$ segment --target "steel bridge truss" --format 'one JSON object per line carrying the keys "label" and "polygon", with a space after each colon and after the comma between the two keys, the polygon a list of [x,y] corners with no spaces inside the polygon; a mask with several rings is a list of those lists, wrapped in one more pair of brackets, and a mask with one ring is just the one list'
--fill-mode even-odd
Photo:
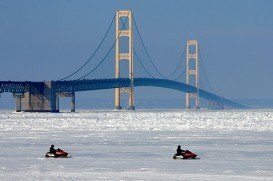
{"label": "steel bridge truss", "polygon": [[[58,96],[58,94],[66,93],[70,93],[74,94],[75,92],[84,91],[88,91],[106,89],[122,88],[126,87],[130,87],[132,81],[128,78],[121,78],[117,79],[108,79],[88,80],[90,79],[83,80],[61,81],[52,81],[52,92]],[[164,79],[146,78],[134,78],[134,86],[147,86],[167,88],[187,93],[194,93],[198,90],[196,87],[183,83]],[[33,94],[42,94],[44,87],[44,82],[26,82],[0,81],[0,92],[22,93],[29,92]],[[245,106],[240,104],[208,92],[202,89],[198,89],[200,97],[207,100],[216,102],[222,105],[227,108],[248,108]]]}
{"label": "steel bridge truss", "polygon": [[5,92],[18,93],[22,93],[29,92],[33,94],[42,93],[44,88],[44,84],[45,83],[41,82],[21,81],[0,81],[0,93]]}

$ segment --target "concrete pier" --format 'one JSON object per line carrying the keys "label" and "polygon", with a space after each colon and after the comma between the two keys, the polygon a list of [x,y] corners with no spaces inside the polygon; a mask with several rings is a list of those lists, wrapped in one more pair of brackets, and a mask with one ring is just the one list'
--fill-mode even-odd
{"label": "concrete pier", "polygon": [[75,112],[75,92],[73,92],[71,98],[71,112]]}
{"label": "concrete pier", "polygon": [[135,110],[135,106],[129,106],[128,105],[127,110]]}
{"label": "concrete pier", "polygon": [[226,108],[222,102],[210,101],[208,101],[207,104],[207,108],[213,110],[222,110]]}
{"label": "concrete pier", "polygon": [[43,93],[33,92],[26,92],[22,95],[13,94],[16,101],[16,111],[18,112],[22,111],[31,112],[59,112],[59,108],[56,97],[56,93],[53,87],[52,82],[53,81],[46,81],[45,80],[44,85]]}
{"label": "concrete pier", "polygon": [[24,94],[22,93],[14,93],[13,96],[15,99],[16,103],[15,110],[16,112],[20,112],[22,109],[22,99],[24,96]]}

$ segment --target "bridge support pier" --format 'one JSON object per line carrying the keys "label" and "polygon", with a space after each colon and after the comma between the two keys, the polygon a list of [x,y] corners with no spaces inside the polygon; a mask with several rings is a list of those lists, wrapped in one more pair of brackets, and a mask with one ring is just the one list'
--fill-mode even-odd
{"label": "bridge support pier", "polygon": [[25,92],[22,97],[22,95],[13,94],[16,100],[16,111],[37,112],[59,112],[59,107],[58,98],[55,91],[53,86],[52,81],[45,81],[44,84],[43,92]]}
{"label": "bridge support pier", "polygon": [[122,107],[120,106],[115,106],[114,109],[117,110],[122,110]]}
{"label": "bridge support pier", "polygon": [[[59,100],[60,97],[71,97],[70,106],[70,108],[71,112],[75,112],[75,92],[61,92],[57,94],[57,100]],[[59,106],[58,109],[59,111]],[[58,102],[60,101],[56,101]]]}
{"label": "bridge support pier", "polygon": [[207,107],[208,109],[217,110],[221,110],[225,109],[225,107],[223,103],[223,102],[209,101],[207,103]]}
{"label": "bridge support pier", "polygon": [[71,112],[75,112],[75,92],[73,92],[71,98]]}
{"label": "bridge support pier", "polygon": [[59,104],[59,98],[60,97],[56,96],[56,109],[59,110],[60,110],[59,107],[60,107]]}
{"label": "bridge support pier", "polygon": [[15,98],[16,102],[15,111],[17,112],[21,112],[22,108],[21,99],[21,97],[17,97]]}
{"label": "bridge support pier", "polygon": [[114,109],[117,110],[121,110],[122,108],[120,104],[120,88],[116,88],[115,91],[115,105]]}
{"label": "bridge support pier", "polygon": [[15,109],[16,112],[21,112],[22,108],[22,98],[24,97],[24,93],[14,93],[13,96],[15,99],[16,104]]}

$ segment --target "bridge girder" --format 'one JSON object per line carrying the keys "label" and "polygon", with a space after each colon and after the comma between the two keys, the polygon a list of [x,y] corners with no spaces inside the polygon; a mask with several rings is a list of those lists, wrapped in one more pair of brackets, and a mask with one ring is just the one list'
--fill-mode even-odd
{"label": "bridge girder", "polygon": [[[118,79],[109,79],[89,80],[85,80],[63,81],[59,81],[53,82],[56,92],[73,92],[93,90],[108,89],[127,87],[130,87],[130,79],[126,78],[120,78]],[[183,83],[175,81],[163,79],[147,78],[134,78],[134,86],[146,86],[159,87],[171,89],[187,93],[197,93],[197,88],[193,86]],[[198,88],[199,96],[204,99],[221,103],[228,107],[239,108],[247,108],[247,107],[232,101],[216,95]]]}
{"label": "bridge girder", "polygon": [[39,82],[23,81],[0,81],[0,92],[6,92],[17,93],[21,93],[30,92],[34,94],[38,93],[42,93],[43,91],[44,86],[43,82]]}
{"label": "bridge girder", "polygon": [[[90,79],[83,80],[61,81],[52,81],[52,92],[56,93],[69,92],[67,93],[82,91],[87,91],[105,89],[109,89],[126,87],[130,87],[131,80],[128,78],[120,78],[118,79],[108,79],[88,80]],[[134,78],[134,86],[146,86],[159,87],[171,89],[187,93],[194,93],[198,90],[196,87],[183,83],[164,79],[146,78]],[[8,81],[0,81],[0,92],[23,93],[30,91],[33,94],[38,93],[43,94],[44,82],[22,82],[16,81],[18,82]],[[221,103],[226,106],[234,108],[247,108],[247,107],[232,101],[216,95],[201,89],[198,89],[200,97],[204,99]]]}

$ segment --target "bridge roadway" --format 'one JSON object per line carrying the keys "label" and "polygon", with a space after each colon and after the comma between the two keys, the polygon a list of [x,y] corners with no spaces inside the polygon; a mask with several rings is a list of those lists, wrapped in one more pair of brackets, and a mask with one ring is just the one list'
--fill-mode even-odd
{"label": "bridge roadway", "polygon": [[[183,83],[175,81],[162,79],[148,78],[134,78],[134,87],[142,86],[146,86],[159,87],[166,88],[188,93],[194,93],[199,92],[199,97],[211,101],[213,101],[222,105],[225,107],[241,109],[242,108],[248,108],[245,106],[240,104],[211,93],[201,89],[197,89],[196,87]],[[109,89],[125,87],[130,87],[130,79],[126,78],[120,78],[118,79],[85,79],[81,80],[61,81],[52,81],[51,84],[52,93],[72,93],[80,91],[87,91],[105,89]],[[0,92],[22,93],[29,92],[33,94],[37,94],[38,93],[43,94],[44,87],[44,82],[16,81],[0,81]]]}
{"label": "bridge roadway", "polygon": [[34,93],[39,92],[37,93],[42,93],[44,88],[44,82],[40,82],[22,81],[0,81],[0,93],[4,92],[19,93],[31,92]]}

